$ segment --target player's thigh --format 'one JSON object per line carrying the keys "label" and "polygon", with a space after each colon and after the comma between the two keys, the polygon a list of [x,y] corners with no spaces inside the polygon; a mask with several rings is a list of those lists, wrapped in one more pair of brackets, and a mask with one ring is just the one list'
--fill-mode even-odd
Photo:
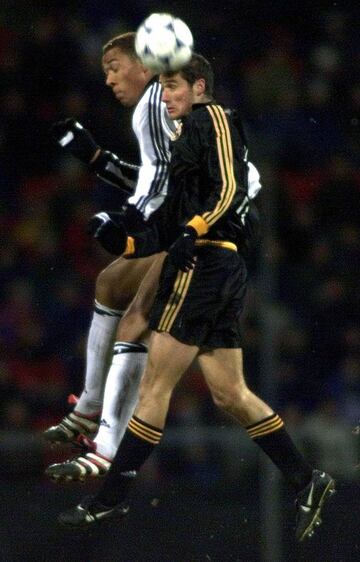
{"label": "player's thigh", "polygon": [[138,259],[128,260],[121,257],[109,264],[98,276],[96,284],[96,299],[103,304],[111,307],[126,308],[135,296],[147,272],[155,260],[156,262],[157,255]]}
{"label": "player's thigh", "polygon": [[152,332],[147,363],[141,384],[140,395],[145,396],[148,392],[152,393],[165,392],[173,389],[182,376],[191,364],[198,352],[199,347],[185,344],[177,340],[167,332]]}
{"label": "player's thigh", "polygon": [[127,308],[118,326],[116,336],[116,341],[126,341],[135,342],[139,341],[146,342],[151,334],[148,326],[150,311],[154,301],[158,286],[158,284],[163,262],[166,254],[164,253],[158,255],[146,273],[133,300]]}
{"label": "player's thigh", "polygon": [[167,254],[165,252],[156,255],[149,268],[146,272],[139,286],[135,296],[129,306],[129,307],[124,316],[125,317],[133,312],[140,313],[147,318],[153,304],[158,287],[161,272],[164,260]]}
{"label": "player's thigh", "polygon": [[217,396],[229,393],[239,392],[246,389],[246,383],[244,377],[242,352],[241,348],[220,348],[209,351],[200,352],[197,359],[205,380],[213,396]]}

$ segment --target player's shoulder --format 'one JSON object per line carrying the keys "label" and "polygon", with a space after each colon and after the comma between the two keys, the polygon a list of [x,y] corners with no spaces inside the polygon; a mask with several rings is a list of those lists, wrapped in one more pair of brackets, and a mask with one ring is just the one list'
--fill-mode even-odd
{"label": "player's shoulder", "polygon": [[223,107],[218,104],[212,102],[210,103],[195,104],[193,107],[192,112],[186,117],[188,128],[198,129],[201,133],[206,134],[214,132],[216,133],[219,129],[219,125],[226,117]]}
{"label": "player's shoulder", "polygon": [[153,78],[146,86],[143,92],[141,97],[138,102],[136,108],[139,109],[145,108],[149,106],[159,106],[161,102],[161,85],[157,78]]}
{"label": "player's shoulder", "polygon": [[197,103],[192,106],[192,110],[188,117],[190,121],[200,122],[207,119],[208,112],[207,108],[209,104],[203,103]]}
{"label": "player's shoulder", "polygon": [[204,125],[207,119],[207,112],[205,104],[194,104],[190,113],[183,118],[183,123],[185,130],[190,131],[188,130],[204,129]]}
{"label": "player's shoulder", "polygon": [[158,105],[161,103],[162,89],[161,85],[157,78],[153,78],[155,79],[151,80],[145,93],[147,93],[147,100],[149,104],[154,105]]}
{"label": "player's shoulder", "polygon": [[148,88],[150,92],[154,93],[154,92],[158,93],[162,93],[162,88],[161,83],[160,83],[158,78],[156,77],[154,77],[149,83],[149,84]]}
{"label": "player's shoulder", "polygon": [[194,122],[196,122],[205,126],[206,124],[211,125],[217,120],[226,119],[226,110],[220,105],[216,103],[212,102],[208,103],[194,104],[192,111],[189,116],[189,119]]}

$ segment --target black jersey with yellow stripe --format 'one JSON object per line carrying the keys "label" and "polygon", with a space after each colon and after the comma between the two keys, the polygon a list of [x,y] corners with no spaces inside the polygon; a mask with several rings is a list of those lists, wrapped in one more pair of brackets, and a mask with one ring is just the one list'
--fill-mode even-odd
{"label": "black jersey with yellow stripe", "polygon": [[211,240],[225,240],[238,243],[238,230],[239,216],[236,211],[247,201],[247,185],[244,179],[244,157],[246,149],[238,129],[232,119],[231,112],[227,112],[220,104],[212,103],[193,105],[193,111],[183,119],[181,131],[177,139],[173,142],[170,169],[169,189],[164,204],[153,217],[159,231],[160,245],[166,249],[178,235],[180,228],[186,225],[192,225],[196,230],[199,237]]}

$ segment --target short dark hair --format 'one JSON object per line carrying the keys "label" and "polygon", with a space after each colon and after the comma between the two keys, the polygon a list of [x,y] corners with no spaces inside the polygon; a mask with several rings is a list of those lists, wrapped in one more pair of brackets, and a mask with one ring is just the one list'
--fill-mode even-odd
{"label": "short dark hair", "polygon": [[214,83],[214,74],[210,62],[201,55],[197,53],[193,53],[189,62],[178,71],[174,71],[163,73],[164,77],[170,77],[178,73],[192,86],[197,79],[203,78],[205,81],[205,94],[210,97],[213,97]]}
{"label": "short dark hair", "polygon": [[135,42],[136,32],[127,32],[120,35],[116,36],[111,39],[104,45],[102,49],[103,55],[108,51],[114,48],[118,48],[125,54],[133,58],[138,58],[135,48]]}

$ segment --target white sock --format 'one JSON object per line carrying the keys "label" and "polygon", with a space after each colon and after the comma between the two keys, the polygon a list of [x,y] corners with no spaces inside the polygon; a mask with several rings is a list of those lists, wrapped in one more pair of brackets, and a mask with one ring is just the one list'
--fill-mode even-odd
{"label": "white sock", "polygon": [[141,378],[147,359],[147,349],[145,345],[135,343],[117,342],[114,347],[114,352],[113,361],[109,371],[106,383],[100,427],[98,432],[94,440],[97,452],[109,459],[114,458],[130,419],[133,414],[138,398],[138,389]]}
{"label": "white sock", "polygon": [[93,414],[97,413],[101,410],[106,379],[111,358],[111,354],[114,342],[117,326],[122,315],[121,311],[111,309],[95,301],[95,309],[91,323],[87,342],[86,357],[86,370],[85,375],[84,388],[77,404],[75,410],[83,414]]}

